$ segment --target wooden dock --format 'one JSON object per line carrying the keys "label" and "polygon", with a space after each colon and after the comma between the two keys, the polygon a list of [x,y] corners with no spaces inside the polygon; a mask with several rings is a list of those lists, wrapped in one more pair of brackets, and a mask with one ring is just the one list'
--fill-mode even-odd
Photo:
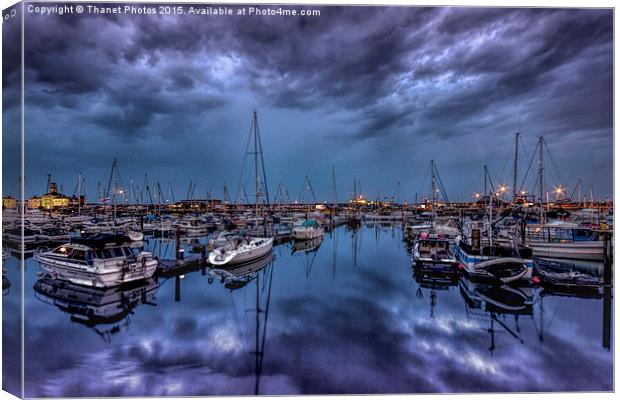
{"label": "wooden dock", "polygon": [[207,259],[200,254],[188,256],[182,259],[177,259],[159,260],[159,264],[157,268],[157,275],[163,277],[172,277],[191,272],[207,266]]}

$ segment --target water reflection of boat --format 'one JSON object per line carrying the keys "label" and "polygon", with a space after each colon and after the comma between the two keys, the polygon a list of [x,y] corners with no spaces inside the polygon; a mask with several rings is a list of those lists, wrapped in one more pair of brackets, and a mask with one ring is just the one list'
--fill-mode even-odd
{"label": "water reflection of boat", "polygon": [[323,236],[317,237],[313,239],[302,241],[297,241],[293,242],[292,247],[292,254],[301,253],[308,253],[316,251],[321,245],[323,240]]}
{"label": "water reflection of boat", "polygon": [[[253,359],[255,380],[254,385],[254,394],[260,394],[260,380],[262,375],[263,359],[265,352],[265,347],[274,267],[274,255],[270,253],[265,257],[254,262],[223,269],[212,269],[208,272],[210,281],[215,277],[219,277],[226,288],[231,289],[228,291],[235,316],[234,320],[238,323],[239,333],[244,336],[247,352]],[[243,301],[243,306],[236,305],[235,299]],[[251,307],[248,303],[253,298],[255,302],[255,307]],[[255,286],[253,290],[249,282],[254,282]],[[240,321],[245,320],[250,323],[244,324]],[[250,348],[252,341],[254,349]]]}
{"label": "water reflection of boat", "polygon": [[48,304],[54,305],[71,316],[71,321],[91,328],[107,342],[109,342],[112,334],[119,332],[121,328],[130,325],[129,316],[139,304],[152,304],[152,302],[159,283],[154,279],[149,279],[138,283],[106,289],[87,287],[64,281],[55,280],[47,276],[34,283],[35,297]]}
{"label": "water reflection of boat", "polygon": [[2,295],[4,296],[8,295],[11,284],[8,278],[3,273],[2,278]]}
{"label": "water reflection of boat", "polygon": [[208,270],[209,280],[210,284],[216,278],[220,280],[224,284],[226,288],[231,290],[240,289],[256,278],[258,272],[270,264],[274,258],[273,253],[269,253],[262,258],[248,263],[239,264],[223,269],[211,268],[213,269]]}
{"label": "water reflection of boat", "polygon": [[7,247],[3,247],[2,250],[2,260],[3,262],[7,260],[12,256],[10,251]]}
{"label": "water reflection of boat", "polygon": [[459,276],[458,272],[450,271],[439,272],[434,270],[427,270],[418,268],[414,268],[413,273],[413,277],[420,287],[437,290],[446,290],[451,287],[458,286]]}
{"label": "water reflection of boat", "polygon": [[507,314],[521,314],[532,315],[533,296],[530,287],[518,287],[505,284],[500,286],[495,285],[475,283],[467,279],[462,279],[459,283],[461,292],[468,306],[488,312]]}
{"label": "water reflection of boat", "polygon": [[603,265],[597,262],[562,260],[556,259],[534,258],[534,267],[536,275],[540,277],[541,281],[544,286],[552,286],[583,289],[590,288],[597,288],[603,285]]}
{"label": "water reflection of boat", "polygon": [[[504,332],[522,344],[525,342],[521,335],[521,329],[519,325],[519,316],[533,316],[533,295],[530,287],[518,287],[505,284],[500,286],[496,285],[482,284],[473,282],[468,279],[464,278],[459,281],[459,288],[462,296],[465,301],[467,317],[489,321],[489,328],[485,330],[489,333],[491,342],[488,349],[492,354],[496,348],[496,337],[498,333]],[[506,317],[510,315],[514,316],[512,324]]]}

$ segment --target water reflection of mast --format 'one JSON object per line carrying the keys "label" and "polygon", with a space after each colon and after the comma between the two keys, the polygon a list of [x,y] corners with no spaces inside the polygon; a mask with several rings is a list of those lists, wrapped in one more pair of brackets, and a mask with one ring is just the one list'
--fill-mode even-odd
{"label": "water reflection of mast", "polygon": [[335,279],[336,273],[336,261],[337,257],[338,237],[337,229],[335,229],[330,232],[330,236],[332,236],[333,234],[332,248],[333,246],[332,264],[333,279]]}
{"label": "water reflection of mast", "polygon": [[549,295],[574,297],[579,298],[600,300],[602,298],[603,303],[602,332],[602,347],[608,350],[611,350],[611,301],[612,297],[611,290],[611,286],[604,286],[602,290],[603,292],[598,291],[594,293],[566,292],[560,293],[545,289],[539,296],[537,300],[539,304],[539,321],[537,325],[535,318],[533,319],[535,328],[538,334],[540,342],[544,342],[544,335],[549,329],[555,315],[555,311],[560,306],[560,302],[557,303],[554,311],[551,316],[552,318],[544,326],[544,314],[545,310],[543,304],[544,297]]}
{"label": "water reflection of mast", "polygon": [[256,283],[256,339],[255,344],[256,348],[255,355],[255,389],[254,394],[258,396],[260,387],[260,379],[262,372],[262,365],[264,353],[268,315],[270,302],[273,273],[273,265],[270,265],[266,271],[264,277],[266,278],[269,274],[269,280],[267,294],[267,298],[264,313],[265,317],[262,332],[262,337],[260,337],[260,322],[259,313],[263,310],[260,310],[259,281],[257,276]]}
{"label": "water reflection of mast", "polygon": [[611,302],[612,294],[610,285],[606,285],[604,288],[603,307],[603,327],[602,344],[605,349],[610,350],[611,328]]}
{"label": "water reflection of mast", "polygon": [[358,230],[354,230],[352,236],[352,242],[353,268],[356,269],[357,267],[357,256]]}

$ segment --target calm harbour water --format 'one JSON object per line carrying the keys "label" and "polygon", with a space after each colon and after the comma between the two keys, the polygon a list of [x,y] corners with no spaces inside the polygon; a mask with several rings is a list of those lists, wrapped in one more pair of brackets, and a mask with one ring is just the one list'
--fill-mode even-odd
{"label": "calm harbour water", "polygon": [[[343,226],[328,234],[315,252],[295,251],[290,243],[274,247],[275,258],[249,282],[223,283],[218,273],[207,269],[187,273],[181,278],[161,278],[137,288],[109,292],[90,300],[101,307],[90,314],[74,300],[83,295],[69,289],[48,297],[34,291],[39,266],[31,259],[26,260],[25,349],[26,396],[110,396],[260,394],[296,394],[543,391],[612,391],[613,351],[604,344],[604,299],[563,296],[528,287],[519,292],[529,300],[524,308],[521,303],[509,310],[498,305],[499,300],[512,300],[512,292],[499,293],[477,286],[463,278],[431,284],[413,273],[410,258],[399,227],[363,227],[353,232]],[[162,258],[173,258],[175,242],[150,239],[146,247]],[[19,272],[15,257],[6,262],[8,278],[17,282]],[[3,301],[17,301],[18,287],[10,288]]]}

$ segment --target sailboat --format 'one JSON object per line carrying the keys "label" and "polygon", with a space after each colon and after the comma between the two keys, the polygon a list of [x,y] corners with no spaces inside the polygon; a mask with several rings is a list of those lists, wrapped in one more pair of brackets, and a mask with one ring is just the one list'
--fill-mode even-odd
{"label": "sailboat", "polygon": [[[220,266],[250,262],[265,256],[272,252],[273,242],[273,237],[268,238],[249,236],[238,236],[227,237],[226,243],[222,246],[216,248],[210,253],[208,258],[211,265]],[[258,231],[259,211],[260,207],[259,202],[260,194],[259,165],[258,167],[259,153],[261,162],[263,165],[262,171],[264,176],[264,165],[262,157],[262,147],[259,136],[257,116],[257,112],[254,110],[252,122],[252,133],[254,148],[254,158],[256,191],[255,212],[256,231]]]}

